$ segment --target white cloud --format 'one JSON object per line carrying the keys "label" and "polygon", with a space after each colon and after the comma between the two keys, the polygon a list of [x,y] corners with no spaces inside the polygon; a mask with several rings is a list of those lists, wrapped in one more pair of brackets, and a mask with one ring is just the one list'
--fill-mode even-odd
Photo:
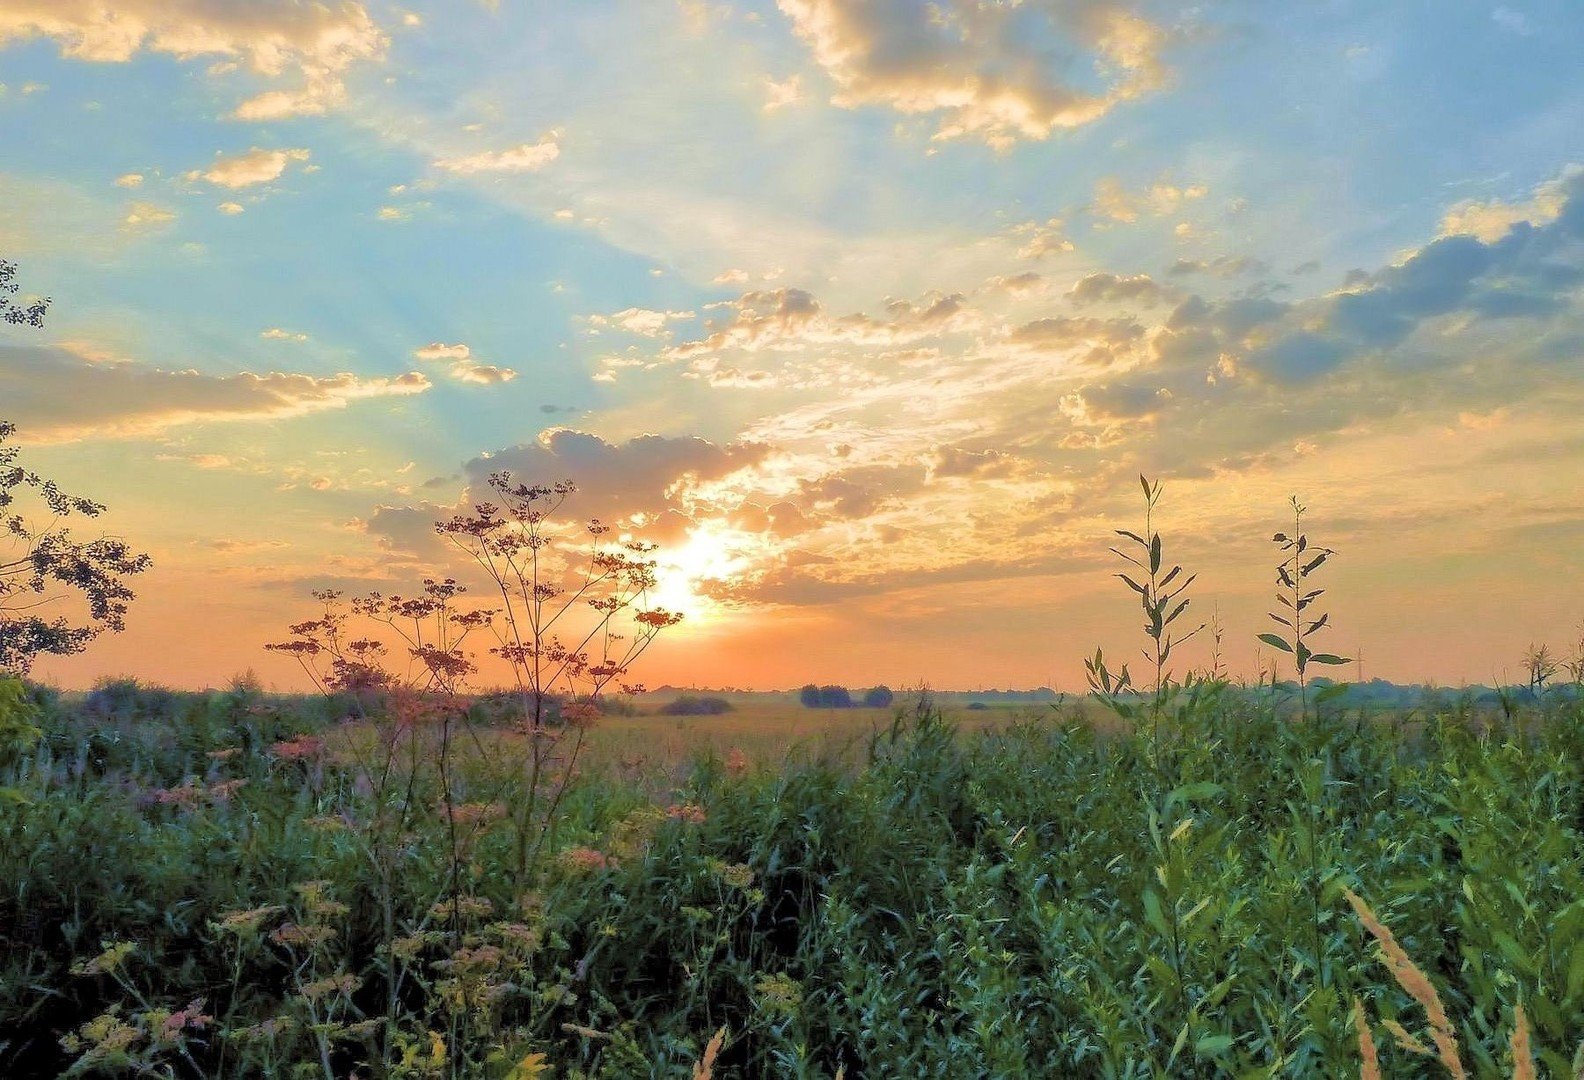
{"label": "white cloud", "polygon": [[779,82],[767,77],[764,80],[765,100],[762,108],[767,114],[799,103],[803,97],[803,88],[800,76],[794,75]]}
{"label": "white cloud", "polygon": [[167,224],[176,219],[176,212],[153,203],[140,201],[130,204],[122,220],[123,227],[129,230],[142,230]]}
{"label": "white cloud", "polygon": [[1584,166],[1574,164],[1566,167],[1560,175],[1536,186],[1527,200],[1508,202],[1494,199],[1486,202],[1468,201],[1460,202],[1447,211],[1441,222],[1441,235],[1468,234],[1487,244],[1499,240],[1520,223],[1543,225],[1556,219],[1567,200],[1569,184],[1574,178],[1584,174]]}
{"label": "white cloud", "polygon": [[130,172],[120,176],[114,181],[116,185],[125,188],[134,188],[140,186],[143,182],[145,178],[142,174],[134,172]]}
{"label": "white cloud", "polygon": [[469,346],[463,343],[448,344],[439,342],[434,342],[414,350],[413,357],[422,362],[448,365],[450,376],[458,381],[480,385],[496,385],[510,381],[518,375],[513,369],[478,362]]}
{"label": "white cloud", "polygon": [[303,343],[308,341],[310,336],[305,333],[295,332],[278,327],[272,327],[261,332],[261,338],[268,340],[276,340]]}
{"label": "white cloud", "polygon": [[311,155],[307,149],[297,148],[269,150],[255,147],[243,153],[230,155],[217,154],[215,162],[206,170],[194,170],[184,174],[188,181],[205,180],[212,184],[234,190],[276,180],[284,173],[291,162],[307,162]]}
{"label": "white cloud", "polygon": [[612,327],[634,334],[651,337],[661,336],[667,332],[667,324],[673,321],[695,318],[695,312],[658,310],[631,307],[610,315],[597,314],[589,316],[587,320],[590,326],[596,328]]}
{"label": "white cloud", "polygon": [[241,103],[232,115],[244,120],[264,120],[324,112],[345,99],[345,74],[356,64],[383,58],[388,41],[360,2],[304,3],[291,0],[39,0],[8,0],[0,9],[0,46],[40,36],[55,40],[64,56],[86,62],[126,63],[145,50],[188,60],[205,56],[223,59],[211,73],[223,76],[240,64],[268,79],[295,74],[297,86],[266,91]]}
{"label": "white cloud", "polygon": [[226,201],[217,205],[217,209],[222,213],[229,215],[235,215],[243,213],[245,208],[239,203],[232,201]]}
{"label": "white cloud", "polygon": [[538,171],[556,159],[561,151],[553,135],[535,143],[525,143],[501,151],[486,151],[464,156],[437,159],[434,163],[438,168],[460,174]]}
{"label": "white cloud", "polygon": [[1159,216],[1174,212],[1186,202],[1199,200],[1208,194],[1208,188],[1200,184],[1179,187],[1164,180],[1158,180],[1145,189],[1135,192],[1127,191],[1116,177],[1105,177],[1098,182],[1090,209],[1097,216],[1117,222],[1130,223],[1137,221],[1141,215]]}
{"label": "white cloud", "polygon": [[[976,137],[1001,147],[1021,139],[1046,139],[1054,130],[1080,126],[1097,120],[1120,102],[1159,89],[1166,76],[1160,57],[1166,31],[1109,0],[1059,5],[990,4],[971,0],[947,0],[927,6],[912,0],[778,0],[778,5],[838,89],[832,103],[847,108],[876,104],[907,114],[940,114],[936,138]],[[1053,62],[1052,40],[1077,49],[1092,69],[1071,78]]]}

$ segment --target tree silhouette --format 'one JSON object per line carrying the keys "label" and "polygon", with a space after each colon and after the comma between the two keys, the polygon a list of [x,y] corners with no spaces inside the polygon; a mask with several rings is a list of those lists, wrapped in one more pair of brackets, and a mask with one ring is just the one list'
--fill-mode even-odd
{"label": "tree silhouette", "polygon": [[[39,654],[65,655],[81,652],[99,633],[124,629],[124,616],[134,595],[125,580],[149,568],[149,556],[136,552],[121,538],[104,536],[88,541],[79,541],[63,523],[73,518],[96,518],[107,509],[100,503],[62,491],[56,483],[19,464],[20,450],[12,441],[16,425],[0,420],[0,672],[26,674]],[[12,298],[18,293],[15,263],[0,259],[0,323],[41,328],[48,298],[19,307]]]}

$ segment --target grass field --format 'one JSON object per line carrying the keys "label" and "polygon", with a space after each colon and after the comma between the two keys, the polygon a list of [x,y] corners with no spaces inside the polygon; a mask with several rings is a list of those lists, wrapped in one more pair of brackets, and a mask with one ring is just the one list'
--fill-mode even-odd
{"label": "grass field", "polygon": [[263,698],[253,689],[184,695],[133,687],[68,700],[35,690],[9,700],[0,875],[0,1075],[224,1077],[689,1077],[720,1031],[713,1076],[1304,1077],[1358,1074],[1366,1031],[1386,1076],[1435,1075],[1426,1050],[1477,1076],[1571,1075],[1584,1027],[1584,700],[1565,688],[1506,717],[1454,705],[1374,715],[1323,707],[1301,720],[1284,692],[1202,683],[1171,692],[1158,714],[1098,725],[1045,707],[988,709],[815,710],[759,697],[720,717],[610,716],[586,729],[589,753],[574,777],[558,765],[580,728],[557,731],[537,775],[526,737],[494,727],[471,733],[438,709],[398,730],[377,714],[358,731],[334,726],[322,702]]}

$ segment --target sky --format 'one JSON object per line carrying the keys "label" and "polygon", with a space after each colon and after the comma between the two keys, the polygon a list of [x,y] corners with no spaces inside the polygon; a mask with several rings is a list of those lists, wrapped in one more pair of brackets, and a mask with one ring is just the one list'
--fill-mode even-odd
{"label": "sky", "polygon": [[[1141,473],[1164,484],[1156,517],[1169,557],[1195,571],[1193,617],[1219,617],[1225,666],[1247,676],[1274,661],[1262,645],[1289,496],[1302,497],[1312,539],[1329,547],[1327,648],[1361,660],[1345,674],[1453,684],[1517,677],[1526,646],[1578,641],[1584,545],[1584,17],[1573,0],[1177,4],[1120,0],[785,0],[775,2],[446,0],[3,0],[0,4],[0,256],[18,262],[24,292],[53,298],[44,330],[0,326],[0,404],[34,468],[111,505],[103,526],[154,555],[124,632],[37,671],[66,687],[121,673],[178,686],[214,685],[249,667],[279,687],[300,685],[290,663],[262,647],[314,612],[311,589],[411,591],[424,576],[457,572],[429,525],[475,502],[491,470],[581,486],[574,506],[658,542],[662,600],[686,615],[643,659],[643,682],[767,688],[826,682],[1081,688],[1086,654],[1135,655],[1142,621],[1109,550],[1113,529],[1142,526]],[[1208,633],[1183,649],[1182,669],[1210,663]]]}

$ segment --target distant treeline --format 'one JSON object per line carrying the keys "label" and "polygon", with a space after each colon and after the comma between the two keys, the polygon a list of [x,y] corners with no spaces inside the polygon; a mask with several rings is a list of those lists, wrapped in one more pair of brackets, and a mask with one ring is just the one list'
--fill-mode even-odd
{"label": "distant treeline", "polygon": [[811,708],[889,708],[894,700],[893,690],[882,685],[862,691],[859,697],[855,698],[853,692],[844,686],[834,685],[820,686],[810,683],[800,689],[799,698],[802,705]]}

